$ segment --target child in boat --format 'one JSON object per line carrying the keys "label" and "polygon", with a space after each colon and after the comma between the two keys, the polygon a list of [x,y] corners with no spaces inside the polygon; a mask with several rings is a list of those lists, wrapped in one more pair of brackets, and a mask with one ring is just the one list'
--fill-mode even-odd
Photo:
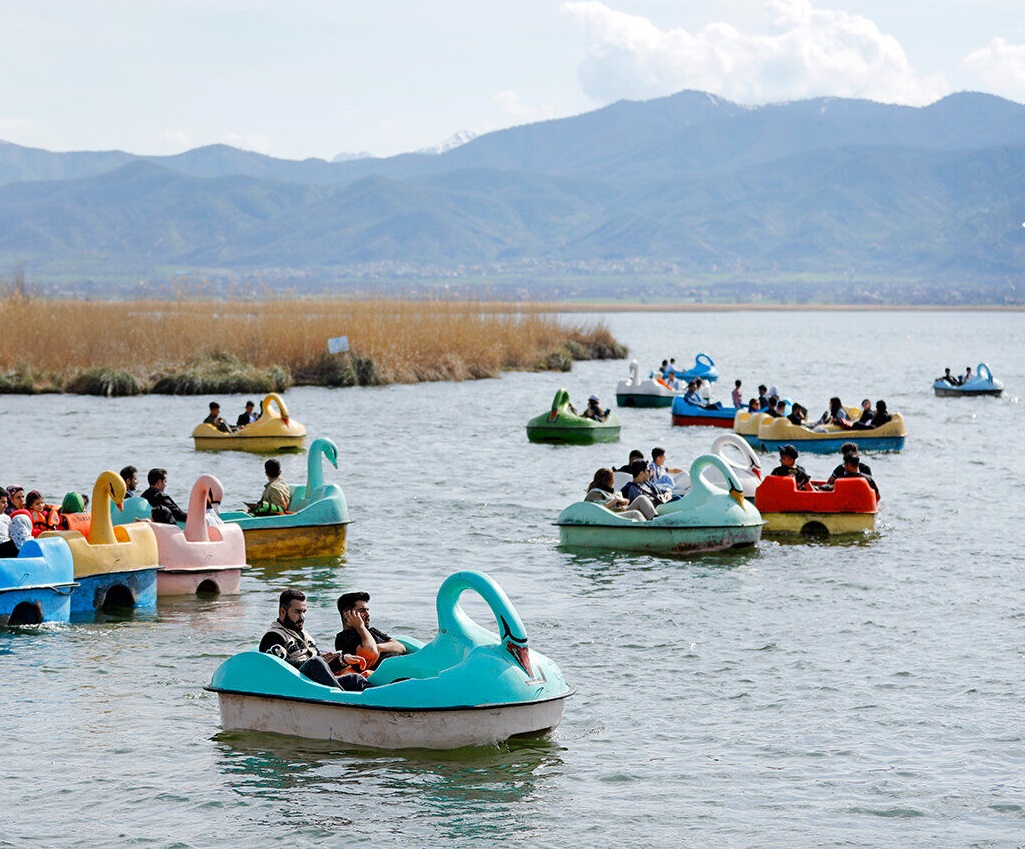
{"label": "child in boat", "polygon": [[289,508],[291,492],[288,485],[281,476],[281,467],[279,461],[275,459],[268,459],[264,465],[265,471],[268,481],[258,502],[252,503],[246,502],[247,510],[253,515],[257,516],[287,513]]}

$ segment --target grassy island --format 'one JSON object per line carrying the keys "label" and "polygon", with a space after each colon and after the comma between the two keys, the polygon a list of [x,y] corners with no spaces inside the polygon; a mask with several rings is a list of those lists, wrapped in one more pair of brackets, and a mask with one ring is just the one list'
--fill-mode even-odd
{"label": "grassy island", "polygon": [[[293,385],[360,386],[494,377],[504,370],[569,370],[574,360],[625,357],[626,349],[615,340],[603,322],[569,326],[539,305],[461,301],[343,300],[271,300],[254,302],[168,301],[115,302],[37,298],[14,294],[0,300],[0,320],[5,331],[0,341],[0,393],[66,392],[115,396],[145,393],[186,394],[281,391]],[[350,351],[341,355],[327,352],[327,339],[347,335]]]}

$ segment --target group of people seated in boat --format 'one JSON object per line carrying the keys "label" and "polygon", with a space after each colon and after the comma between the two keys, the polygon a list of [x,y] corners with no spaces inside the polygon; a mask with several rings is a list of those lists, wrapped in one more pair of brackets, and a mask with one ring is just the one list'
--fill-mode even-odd
{"label": "group of people seated in boat", "polygon": [[846,430],[865,430],[877,428],[892,420],[892,416],[889,412],[885,400],[879,399],[874,406],[870,399],[862,399],[860,416],[853,420],[839,398],[835,396],[830,399],[828,407],[816,422],[809,421],[807,408],[801,404],[794,402],[788,415],[785,411],[786,401],[771,394],[763,405],[759,398],[752,398],[748,408],[751,413],[758,412],[774,417],[783,417],[795,425],[805,427],[815,431],[823,431],[833,426]]}
{"label": "group of people seated in boat", "polygon": [[[25,541],[48,530],[66,530],[72,527],[69,515],[87,512],[89,496],[78,492],[68,492],[59,506],[47,503],[39,490],[25,492],[24,487],[13,485],[5,488],[0,487],[0,557],[16,557]],[[150,520],[157,523],[172,524],[186,521],[188,515],[166,491],[168,476],[167,470],[162,468],[150,469],[147,476],[148,487],[140,493],[137,468],[131,464],[121,469],[120,474],[126,485],[126,497],[141,497],[149,503],[151,510]],[[273,458],[266,461],[264,466],[267,482],[258,500],[254,502],[246,502],[246,508],[254,517],[287,513],[290,505],[291,491],[281,474],[280,462]],[[219,502],[213,502],[208,498],[205,518],[208,525],[224,524],[218,513]]]}
{"label": "group of people seated in boat", "polygon": [[246,402],[244,411],[239,415],[235,426],[231,425],[220,416],[220,404],[214,400],[209,403],[209,415],[204,419],[203,423],[212,425],[220,431],[227,433],[236,432],[259,419],[262,412],[257,412],[254,402],[250,400]]}
{"label": "group of people seated in boat", "polygon": [[[657,505],[682,497],[673,491],[675,484],[674,475],[680,473],[680,469],[666,466],[666,450],[657,446],[652,449],[650,462],[646,461],[643,454],[638,450],[631,451],[627,465],[617,468],[598,468],[587,488],[584,500],[599,504],[629,519],[638,520],[650,520],[656,516]],[[630,473],[631,479],[617,492],[615,488],[615,471]]]}
{"label": "group of people seated in boat", "polygon": [[60,505],[48,504],[40,491],[32,490],[26,494],[24,487],[13,485],[5,488],[0,487],[0,557],[17,557],[24,542],[48,530],[68,529],[69,525],[65,515],[82,511],[88,503],[88,496],[75,492],[68,492]]}
{"label": "group of people seated in boat", "polygon": [[945,372],[943,376],[937,379],[943,381],[952,386],[959,386],[964,384],[972,378],[972,368],[968,365],[964,374],[959,376],[952,375],[950,367],[945,368]]}
{"label": "group of people seated in boat", "polygon": [[794,477],[798,490],[809,491],[832,491],[836,480],[840,478],[864,478],[875,493],[877,500],[881,497],[879,488],[872,476],[870,467],[861,462],[858,446],[848,441],[841,446],[842,461],[834,470],[824,483],[814,484],[810,476],[803,467],[797,464],[799,453],[796,447],[790,443],[779,447],[780,463],[770,474],[775,476]]}
{"label": "group of people seated in boat", "polygon": [[335,652],[320,652],[314,638],[304,627],[308,608],[305,594],[298,590],[288,589],[280,593],[278,616],[261,639],[258,651],[273,654],[293,666],[302,674],[318,683],[350,691],[362,691],[371,685],[370,676],[384,658],[406,654],[405,644],[370,626],[369,593],[362,591],[344,593],[336,600],[343,627],[335,636]]}

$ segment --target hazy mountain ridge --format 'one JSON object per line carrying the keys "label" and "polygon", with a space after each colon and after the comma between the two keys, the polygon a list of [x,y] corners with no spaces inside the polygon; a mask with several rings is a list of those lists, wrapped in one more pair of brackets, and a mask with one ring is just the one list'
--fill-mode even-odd
{"label": "hazy mountain ridge", "polygon": [[468,265],[574,263],[579,268],[626,261],[668,263],[680,275],[757,279],[815,274],[838,279],[877,276],[909,281],[1006,281],[1016,279],[1025,259],[1020,200],[1025,194],[1025,107],[989,95],[959,94],[920,109],[829,97],[750,109],[695,91],[653,101],[616,103],[593,113],[481,135],[446,152],[329,163],[322,160],[287,161],[216,144],[171,157],[136,157],[121,152],[49,153],[0,143],[0,246],[0,263],[22,263],[30,277],[80,267],[82,275],[158,273],[161,268],[225,269],[247,274],[272,267],[304,270],[325,284],[356,266],[399,264],[457,273]]}

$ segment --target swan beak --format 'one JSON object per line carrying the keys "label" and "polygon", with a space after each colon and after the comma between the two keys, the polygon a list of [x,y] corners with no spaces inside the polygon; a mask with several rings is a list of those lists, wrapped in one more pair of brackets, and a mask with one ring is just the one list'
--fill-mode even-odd
{"label": "swan beak", "polygon": [[289,417],[287,416],[281,416],[281,419],[283,423],[287,426],[289,423]]}
{"label": "swan beak", "polygon": [[734,499],[738,504],[741,508],[746,510],[746,505],[744,495],[741,490],[733,489],[731,488],[729,493],[730,497]]}
{"label": "swan beak", "polygon": [[534,676],[529,658],[529,648],[525,645],[520,646],[506,643],[506,647],[527,674],[529,678],[533,678]]}

